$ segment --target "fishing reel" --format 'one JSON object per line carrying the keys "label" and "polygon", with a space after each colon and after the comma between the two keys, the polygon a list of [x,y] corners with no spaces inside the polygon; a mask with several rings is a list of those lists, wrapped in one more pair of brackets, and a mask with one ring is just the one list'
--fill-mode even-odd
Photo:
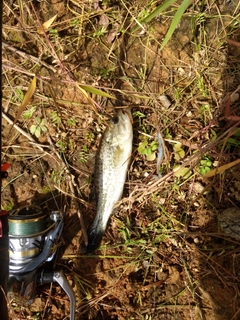
{"label": "fishing reel", "polygon": [[54,259],[56,255],[58,246],[63,229],[64,217],[63,213],[59,211],[53,211],[50,215],[45,212],[38,206],[27,206],[14,210],[10,213],[8,218],[9,228],[9,296],[11,298],[21,297],[25,304],[30,304],[35,300],[36,286],[53,282],[57,282],[67,294],[70,300],[70,320],[74,320],[75,316],[75,296],[73,291],[62,271],[53,271]]}

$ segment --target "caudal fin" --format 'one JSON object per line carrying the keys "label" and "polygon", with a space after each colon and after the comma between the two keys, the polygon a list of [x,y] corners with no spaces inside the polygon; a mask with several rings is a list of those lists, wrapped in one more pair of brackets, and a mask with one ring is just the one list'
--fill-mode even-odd
{"label": "caudal fin", "polygon": [[88,231],[88,245],[86,246],[84,242],[85,241],[82,241],[81,246],[81,251],[85,254],[90,255],[94,253],[94,251],[100,247],[101,241],[104,234],[105,230],[91,229],[91,227]]}

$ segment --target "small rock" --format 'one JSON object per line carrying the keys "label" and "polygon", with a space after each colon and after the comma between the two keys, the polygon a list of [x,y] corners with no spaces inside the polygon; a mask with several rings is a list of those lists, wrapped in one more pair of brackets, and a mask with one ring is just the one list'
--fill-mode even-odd
{"label": "small rock", "polygon": [[203,192],[204,190],[204,186],[199,182],[194,182],[193,187],[194,191],[199,194]]}
{"label": "small rock", "polygon": [[172,104],[168,97],[165,95],[160,95],[158,98],[165,109],[168,109],[171,105]]}

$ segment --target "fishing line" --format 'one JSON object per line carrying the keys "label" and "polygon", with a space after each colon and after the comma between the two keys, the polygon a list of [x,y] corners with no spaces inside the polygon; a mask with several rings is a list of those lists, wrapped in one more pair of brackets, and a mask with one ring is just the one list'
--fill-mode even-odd
{"label": "fishing line", "polygon": [[47,217],[46,213],[43,212],[40,207],[30,205],[32,206],[20,208],[13,211],[9,214],[9,234],[12,236],[28,236],[41,233],[46,230],[47,221]]}

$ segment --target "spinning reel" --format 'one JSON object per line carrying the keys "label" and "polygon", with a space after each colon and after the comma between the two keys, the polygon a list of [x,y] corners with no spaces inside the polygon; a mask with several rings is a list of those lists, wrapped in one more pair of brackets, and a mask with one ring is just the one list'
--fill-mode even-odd
{"label": "spinning reel", "polygon": [[75,296],[73,291],[62,271],[57,271],[53,270],[54,259],[63,229],[64,214],[59,211],[53,211],[50,215],[43,212],[41,208],[37,206],[26,206],[11,212],[8,217],[9,227],[9,294],[10,298],[18,296],[24,300],[26,304],[31,304],[35,298],[36,286],[52,282],[56,282],[61,286],[68,296],[70,300],[70,320],[74,320],[75,316]]}

